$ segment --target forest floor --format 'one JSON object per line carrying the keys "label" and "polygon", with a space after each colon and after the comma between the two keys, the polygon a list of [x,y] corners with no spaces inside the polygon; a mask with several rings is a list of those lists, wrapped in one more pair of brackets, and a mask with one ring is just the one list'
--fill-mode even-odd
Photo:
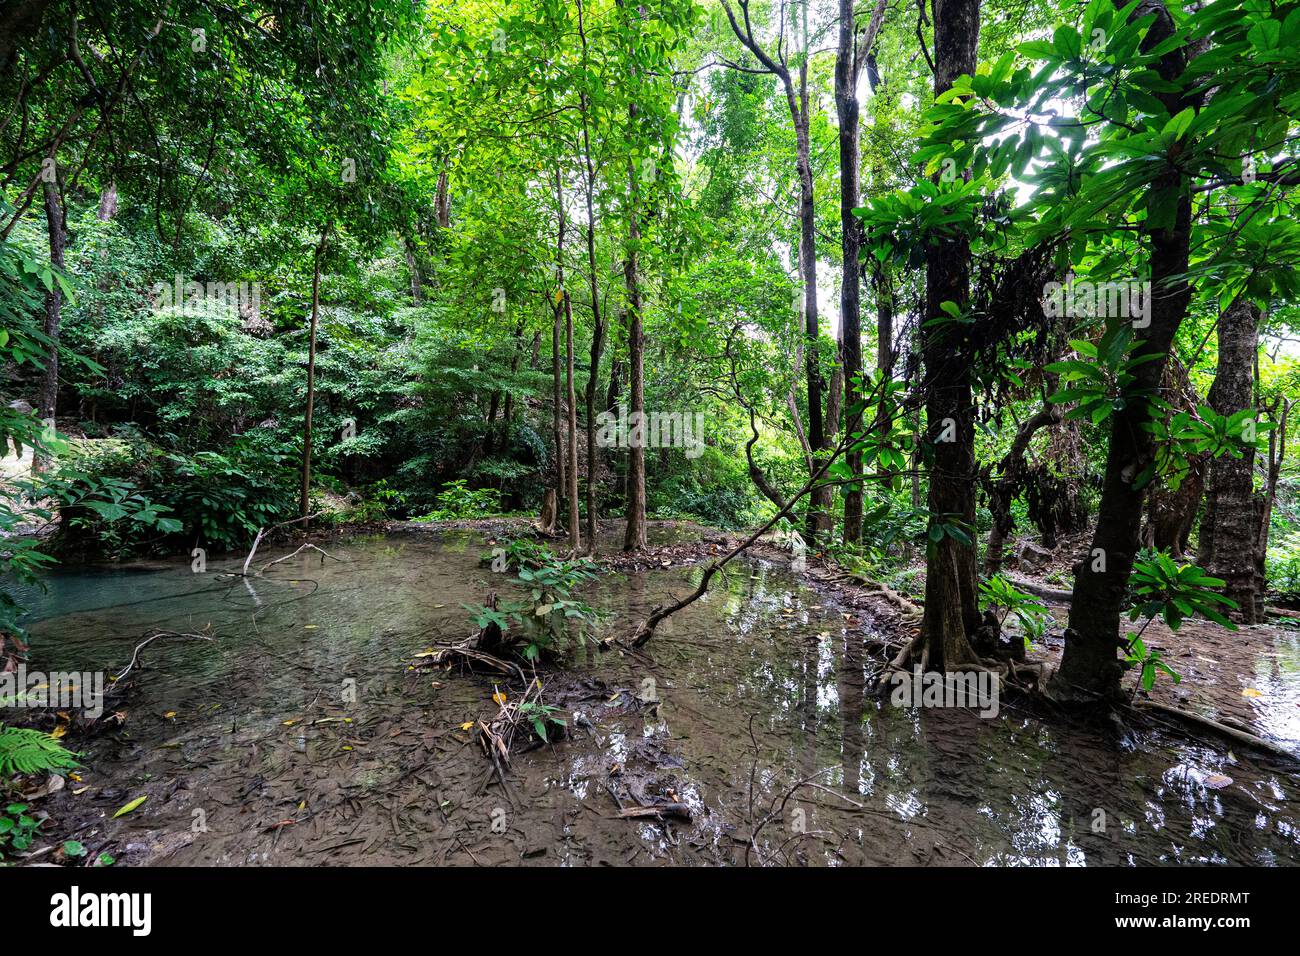
{"label": "forest floor", "polygon": [[[471,634],[465,608],[501,586],[481,556],[528,528],[526,520],[504,520],[404,525],[321,543],[338,561],[307,553],[252,579],[232,575],[242,555],[194,575],[185,559],[55,576],[33,647],[40,666],[118,670],[144,632],[211,628],[217,640],[156,642],[95,727],[71,726],[66,740],[86,756],[81,778],[40,801],[50,814],[49,838],[73,838],[128,865],[460,863],[890,864],[1276,862],[1296,857],[1292,763],[1181,726],[1136,719],[1121,727],[1061,718],[1031,699],[1007,695],[995,720],[964,708],[897,708],[871,694],[876,675],[916,623],[899,596],[856,583],[841,569],[810,556],[803,572],[792,569],[789,553],[765,542],[718,577],[708,596],[665,622],[646,648],[582,649],[537,671],[549,703],[570,717],[564,741],[517,741],[504,775],[494,770],[476,730],[527,691],[517,680],[424,666],[428,650]],[[1180,706],[1207,708],[1276,740],[1291,739],[1278,708],[1299,688],[1289,632],[1274,628],[1205,634],[1185,628],[1175,643],[1149,628],[1184,677]],[[623,556],[618,523],[601,523],[600,552],[609,569],[584,597],[610,615],[601,632],[624,640],[653,607],[689,592],[704,561],[728,552],[736,535],[678,522],[654,522],[645,554]],[[1100,806],[1124,827],[1099,837],[1086,824]],[[1050,664],[1060,642],[1055,636],[1035,655]],[[339,699],[342,679],[355,683],[355,703]],[[298,542],[268,545],[268,560]],[[55,842],[40,859],[59,861]]]}
{"label": "forest floor", "polygon": [[[1126,674],[1122,684],[1134,701],[1150,701],[1188,711],[1274,742],[1300,755],[1300,627],[1268,624],[1228,629],[1208,620],[1186,620],[1176,632],[1157,619],[1145,627],[1144,641],[1180,675],[1177,683],[1163,672],[1150,692],[1137,690],[1137,671]],[[726,554],[742,539],[738,533],[721,531],[685,521],[655,521],[649,549],[629,554],[621,551],[621,522],[602,521],[600,564],[611,571],[648,571],[703,563]],[[862,581],[828,560],[812,556],[804,573],[810,584],[841,607],[871,622],[874,639],[899,649],[916,632],[910,599],[879,583]],[[1068,593],[1070,566],[1088,551],[1090,538],[1085,535],[1062,541],[1046,564],[1007,571],[1012,582],[1033,582],[1044,601],[1059,624],[1026,655],[1029,662],[1043,665],[1044,682],[1060,664],[1069,609]],[[528,519],[508,518],[442,523],[446,527],[474,530],[504,540],[533,532]],[[765,538],[749,549],[750,556],[785,564],[791,555]],[[923,592],[924,563],[918,563],[912,579]],[[1137,631],[1147,620],[1141,617],[1130,625]]]}

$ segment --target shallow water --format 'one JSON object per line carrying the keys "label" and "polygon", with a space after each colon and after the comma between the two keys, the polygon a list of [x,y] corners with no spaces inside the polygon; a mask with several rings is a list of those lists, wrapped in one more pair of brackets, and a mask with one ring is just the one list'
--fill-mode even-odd
{"label": "shallow water", "polygon": [[[165,638],[145,648],[120,728],[87,740],[84,781],[51,798],[49,810],[92,849],[110,846],[127,862],[183,864],[462,863],[632,863],[989,864],[1293,863],[1299,855],[1294,767],[1127,728],[1078,727],[1026,713],[1004,700],[1000,716],[986,720],[965,709],[902,709],[863,693],[881,664],[863,649],[862,627],[785,570],[760,562],[739,565],[704,599],[674,617],[642,654],[580,652],[570,673],[541,676],[566,690],[572,739],[516,756],[504,790],[461,723],[496,712],[491,680],[456,673],[408,670],[412,655],[434,642],[462,638],[473,629],[462,606],[509,587],[479,562],[486,543],[474,534],[424,531],[327,544],[339,563],[304,554],[253,580],[223,577],[219,562],[195,575],[186,560],[142,570],[56,574],[35,610],[33,668],[120,671],[148,631],[210,632],[216,640]],[[602,577],[586,598],[609,613],[605,627],[624,632],[652,605],[690,589],[698,568]],[[619,809],[650,798],[675,799],[693,810],[691,822],[618,818]],[[132,814],[109,820],[117,808],[141,794],[150,798]],[[634,704],[635,696],[659,698],[657,709]]]}

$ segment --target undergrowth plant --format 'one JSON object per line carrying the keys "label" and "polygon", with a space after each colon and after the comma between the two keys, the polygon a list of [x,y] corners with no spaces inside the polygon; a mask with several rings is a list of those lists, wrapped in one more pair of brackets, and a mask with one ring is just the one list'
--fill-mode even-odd
{"label": "undergrowth plant", "polygon": [[1031,647],[1033,641],[1041,641],[1054,619],[1043,601],[1017,588],[1000,573],[980,583],[980,610],[1000,610],[999,624],[1004,624],[1008,617],[1014,618],[1020,628],[1026,649]]}
{"label": "undergrowth plant", "polygon": [[1137,632],[1127,632],[1123,646],[1127,666],[1140,668],[1138,686],[1145,691],[1151,691],[1159,672],[1165,672],[1178,684],[1182,677],[1165,662],[1159,652],[1146,646],[1141,636],[1155,619],[1161,618],[1171,630],[1177,631],[1185,619],[1199,615],[1233,631],[1237,629],[1220,608],[1235,609],[1237,604],[1216,591],[1226,583],[1192,564],[1179,564],[1164,552],[1146,552],[1135,561],[1130,584],[1135,602],[1128,612],[1131,622],[1145,615],[1148,619]]}
{"label": "undergrowth plant", "polygon": [[11,727],[0,724],[0,787],[12,777],[22,774],[33,774],[45,772],[63,773],[78,766],[76,755],[69,751],[55,737],[35,729]]}

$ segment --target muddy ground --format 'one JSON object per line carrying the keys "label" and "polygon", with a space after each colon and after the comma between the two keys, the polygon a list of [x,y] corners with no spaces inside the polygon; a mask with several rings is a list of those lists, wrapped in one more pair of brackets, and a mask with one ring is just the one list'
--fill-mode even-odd
{"label": "muddy ground", "polygon": [[[816,566],[794,574],[787,555],[771,547],[735,565],[707,597],[671,619],[643,652],[575,647],[565,667],[539,667],[546,702],[566,716],[568,738],[518,749],[502,781],[472,730],[523,689],[517,681],[415,667],[421,652],[472,632],[465,608],[508,586],[480,561],[484,552],[515,526],[421,527],[328,542],[334,562],[305,554],[252,581],[225,575],[241,561],[195,576],[184,561],[56,576],[35,633],[35,667],[119,669],[143,635],[157,629],[210,634],[215,640],[158,640],[97,725],[66,738],[86,754],[81,778],[41,802],[51,817],[44,858],[67,836],[118,857],[118,865],[579,864],[774,864],[865,865],[1293,863],[1300,844],[1295,763],[1145,719],[1088,725],[1010,698],[992,720],[966,709],[901,709],[868,693],[890,651],[909,635],[899,607]],[[1182,706],[1204,706],[1277,740],[1289,742],[1297,688],[1291,632],[1253,628],[1211,640],[1186,626],[1177,637],[1147,631],[1187,673]],[[702,561],[728,547],[724,535],[670,523],[652,528],[652,552],[603,575],[584,597],[608,612],[602,631],[625,636],[651,607],[690,591]],[[113,814],[143,795],[146,801],[118,818]]]}

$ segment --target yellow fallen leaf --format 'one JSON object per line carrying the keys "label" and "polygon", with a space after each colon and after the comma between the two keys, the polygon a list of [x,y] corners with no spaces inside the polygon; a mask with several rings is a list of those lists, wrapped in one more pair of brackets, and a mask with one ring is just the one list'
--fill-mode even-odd
{"label": "yellow fallen leaf", "polygon": [[50,736],[56,739],[62,738],[66,733],[68,725],[60,723],[50,732]]}
{"label": "yellow fallen leaf", "polygon": [[471,721],[467,721],[460,725],[460,730],[467,731],[473,728],[475,722]]}
{"label": "yellow fallen leaf", "polygon": [[292,726],[298,722],[299,722],[299,718],[294,718],[284,721],[283,724],[285,726]]}
{"label": "yellow fallen leaf", "polygon": [[131,801],[119,809],[113,816],[116,818],[120,817],[135,810],[147,800],[147,796],[141,796]]}
{"label": "yellow fallen leaf", "polygon": [[164,719],[174,719],[177,715],[177,711],[169,711],[163,714]]}
{"label": "yellow fallen leaf", "polygon": [[1262,691],[1252,688],[1245,688],[1241,691],[1241,695],[1245,697],[1252,698],[1264,696]]}
{"label": "yellow fallen leaf", "polygon": [[492,696],[493,701],[497,703],[500,706],[504,706],[507,701],[507,696],[498,690],[494,690],[494,694]]}

